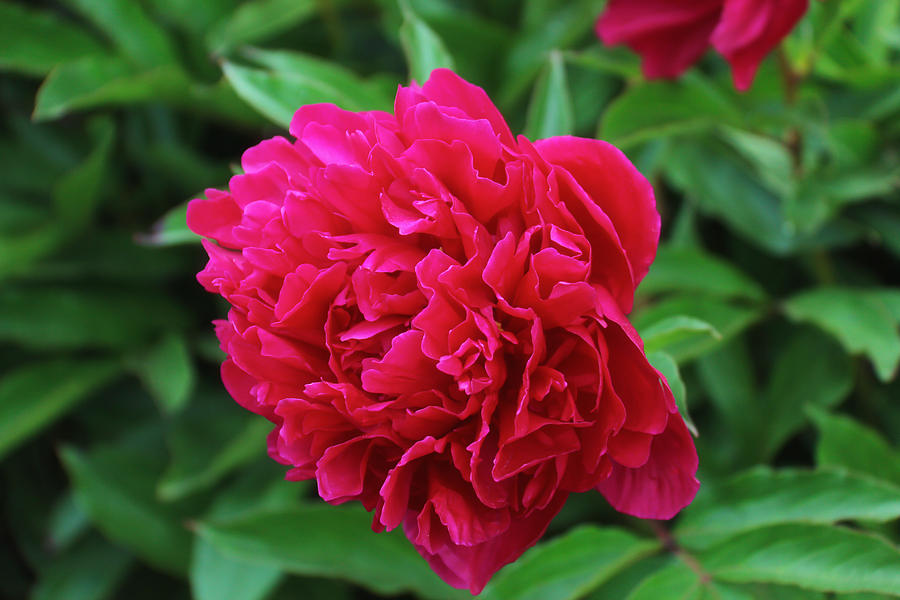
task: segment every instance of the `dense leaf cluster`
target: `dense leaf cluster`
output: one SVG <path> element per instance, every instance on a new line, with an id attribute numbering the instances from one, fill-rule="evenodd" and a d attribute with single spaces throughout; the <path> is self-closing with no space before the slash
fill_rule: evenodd
<path id="1" fill-rule="evenodd" d="M 388 109 L 397 84 L 447 65 L 488 90 L 515 128 L 533 138 L 569 133 L 603 138 L 621 147 L 654 182 L 664 220 L 663 243 L 632 316 L 696 430 L 703 486 L 696 502 L 672 523 L 644 523 L 612 512 L 596 494 L 571 499 L 545 540 L 499 574 L 482 595 L 496 600 L 589 598 L 870 599 L 900 595 L 900 381 L 900 0 L 818 1 L 745 95 L 733 91 L 725 63 L 713 56 L 678 82 L 645 82 L 628 50 L 601 48 L 591 32 L 602 1 L 350 0 L 65 0 L 0 2 L 0 346 L 0 504 L 0 597 L 37 599 L 196 598 L 201 600 L 332 599 L 398 595 L 431 599 L 467 597 L 439 582 L 400 533 L 374 535 L 361 508 L 324 506 L 307 486 L 282 482 L 282 469 L 264 457 L 265 424 L 231 403 L 218 380 L 219 353 L 208 322 L 225 311 L 192 280 L 205 258 L 184 223 L 184 202 L 208 187 L 223 187 L 242 149 L 282 130 L 301 103 L 332 102 L 351 110 Z"/>

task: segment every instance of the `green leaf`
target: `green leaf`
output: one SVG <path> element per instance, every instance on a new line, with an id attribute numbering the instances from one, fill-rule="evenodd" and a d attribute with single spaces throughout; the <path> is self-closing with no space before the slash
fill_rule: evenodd
<path id="1" fill-rule="evenodd" d="M 33 363 L 4 373 L 0 382 L 0 457 L 69 411 L 77 404 L 108 383 L 122 371 L 118 362 L 103 360 L 76 360 L 72 359 Z"/>
<path id="2" fill-rule="evenodd" d="M 680 295 L 670 297 L 635 313 L 634 323 L 639 331 L 644 331 L 652 325 L 673 317 L 690 317 L 707 323 L 720 333 L 721 339 L 709 335 L 695 336 L 669 344 L 666 349 L 680 364 L 701 355 L 737 334 L 758 319 L 761 314 L 759 309 L 739 305 L 714 297 Z"/>
<path id="3" fill-rule="evenodd" d="M 623 568 L 658 549 L 659 545 L 657 541 L 639 538 L 621 529 L 582 526 L 548 542 L 539 545 L 526 552 L 521 558 L 506 567 L 493 578 L 480 597 L 486 600 L 575 600 L 602 583 Z"/>
<path id="4" fill-rule="evenodd" d="M 538 76 L 549 52 L 555 49 L 568 49 L 590 35 L 596 18 L 603 6 L 603 0 L 583 0 L 563 3 L 554 2 L 544 6 L 548 9 L 542 17 L 534 17 L 527 29 L 518 36 L 516 41 L 507 54 L 501 77 L 502 84 L 498 95 L 499 105 L 503 106 L 515 104 L 527 90 L 534 78 Z M 525 4 L 530 7 L 536 1 L 531 1 Z"/>
<path id="5" fill-rule="evenodd" d="M 742 534 L 706 551 L 700 558 L 704 566 L 719 581 L 774 583 L 799 586 L 809 589 L 830 592 L 872 592 L 893 595 L 900 589 L 900 551 L 883 538 L 841 527 L 822 525 L 776 525 Z"/>
<path id="6" fill-rule="evenodd" d="M 177 63 L 177 54 L 171 41 L 166 34 L 143 10 L 140 2 L 132 0 L 65 0 L 65 3 L 91 21 L 111 39 L 124 55 L 139 65 L 147 67 Z"/>
<path id="7" fill-rule="evenodd" d="M 290 77 L 306 79 L 332 89 L 336 104 L 358 107 L 351 110 L 378 110 L 393 111 L 393 94 L 385 93 L 385 86 L 377 82 L 368 82 L 349 70 L 332 61 L 328 61 L 302 53 L 291 51 L 248 48 L 242 53 L 252 61 L 270 70 Z M 391 88 L 396 89 L 396 83 L 392 82 Z"/>
<path id="8" fill-rule="evenodd" d="M 455 69 L 454 61 L 439 36 L 404 2 L 402 6 L 404 20 L 399 33 L 401 42 L 408 66 L 410 79 L 422 84 L 428 79 L 432 70 L 440 68 Z"/>
<path id="9" fill-rule="evenodd" d="M 760 182 L 758 176 L 727 147 L 704 140 L 695 143 L 682 143 L 674 145 L 663 164 L 668 180 L 703 212 L 720 219 L 732 229 L 769 252 L 778 255 L 784 255 L 795 249 L 798 243 L 793 230 L 785 218 L 781 200 Z"/>
<path id="10" fill-rule="evenodd" d="M 597 588 L 590 594 L 585 596 L 585 600 L 608 600 L 614 598 L 626 598 L 641 582 L 654 573 L 674 563 L 675 559 L 670 553 L 652 555 L 636 562 L 621 570 Z"/>
<path id="11" fill-rule="evenodd" d="M 83 291 L 58 287 L 39 287 L 17 288 L 7 286 L 0 290 L 0 340 L 33 349 L 76 349 L 132 346 L 155 336 L 164 327 L 179 327 L 185 322 L 180 306 L 166 296 L 97 286 Z"/>
<path id="12" fill-rule="evenodd" d="M 785 311 L 791 319 L 814 324 L 833 336 L 850 352 L 855 354 L 862 353 L 870 358 L 881 381 L 891 380 L 900 362 L 900 326 L 885 303 L 875 290 L 830 287 L 817 289 L 802 293 L 787 300 L 785 304 Z"/>
<path id="13" fill-rule="evenodd" d="M 786 586 L 770 584 L 735 584 L 734 587 L 738 589 L 745 590 L 753 600 L 826 600 L 826 595 L 821 592 L 814 591 L 792 586 Z M 840 600 L 852 600 L 846 596 L 842 595 Z"/>
<path id="14" fill-rule="evenodd" d="M 699 435 L 698 429 L 691 418 L 688 410 L 686 389 L 679 370 L 677 363 L 673 357 L 665 352 L 659 351 L 654 352 L 648 352 L 647 357 L 651 365 L 659 371 L 666 380 L 673 394 L 681 416 L 688 428 L 695 437 Z"/>
<path id="15" fill-rule="evenodd" d="M 888 195 L 897 188 L 900 181 L 900 173 L 892 166 L 885 167 L 868 165 L 864 167 L 855 167 L 834 173 L 818 171 L 810 173 L 801 183 L 796 195 L 786 206 L 786 214 L 792 225 L 802 232 L 816 231 L 836 215 L 843 207 L 869 199 Z"/>
<path id="16" fill-rule="evenodd" d="M 677 562 L 660 570 L 648 577 L 628 596 L 626 600 L 653 600 L 662 599 L 695 600 L 753 600 L 749 594 L 733 587 L 704 579 L 696 572 L 682 562 Z"/>
<path id="17" fill-rule="evenodd" d="M 87 225 L 97 208 L 103 187 L 107 179 L 107 169 L 114 140 L 115 129 L 112 121 L 108 119 L 100 119 L 92 122 L 96 140 L 94 148 L 83 163 L 68 173 L 55 185 L 53 195 L 57 217 L 68 230 L 78 230 Z"/>
<path id="18" fill-rule="evenodd" d="M 834 466 L 848 469 L 854 472 L 865 474 L 900 485 L 900 453 L 894 448 L 876 431 L 846 416 L 828 413 L 815 407 L 809 407 L 808 412 L 819 430 L 819 439 L 816 449 L 816 463 L 821 466 Z"/>
<path id="19" fill-rule="evenodd" d="M 599 137 L 625 150 L 640 143 L 672 136 L 699 134 L 718 124 L 740 122 L 740 113 L 726 96 L 704 79 L 693 74 L 688 74 L 676 82 L 645 82 L 630 88 L 612 102 L 602 117 Z"/>
<path id="20" fill-rule="evenodd" d="M 531 140 L 537 140 L 562 135 L 571 135 L 574 131 L 575 118 L 573 105 L 567 82 L 565 65 L 561 52 L 554 50 L 549 55 L 547 64 L 535 87 L 528 113 L 525 135 Z"/>
<path id="21" fill-rule="evenodd" d="M 580 51 L 566 51 L 564 55 L 567 61 L 573 65 L 577 65 L 586 69 L 609 75 L 616 75 L 626 78 L 637 78 L 640 74 L 640 65 L 639 58 L 634 53 L 622 48 L 607 48 L 600 46 L 593 46 Z"/>
<path id="22" fill-rule="evenodd" d="M 804 406 L 832 407 L 844 400 L 852 390 L 854 374 L 852 360 L 839 345 L 823 334 L 813 329 L 805 329 L 793 334 L 776 355 L 772 372 L 757 409 L 765 416 L 756 433 L 759 460 L 767 460 L 776 453 L 787 439 L 803 426 L 805 420 L 803 413 Z"/>
<path id="23" fill-rule="evenodd" d="M 793 195 L 795 187 L 795 181 L 792 156 L 785 144 L 772 138 L 748 132 L 737 128 L 726 126 L 719 128 L 719 134 L 750 166 L 757 177 L 765 184 L 768 189 L 784 199 Z"/>
<path id="24" fill-rule="evenodd" d="M 180 416 L 167 436 L 172 458 L 170 464 L 159 481 L 156 493 L 164 500 L 176 500 L 211 486 L 237 467 L 265 454 L 265 438 L 272 426 L 268 421 L 244 414 L 222 393 L 208 397 L 199 393 L 197 403 L 191 406 Z"/>
<path id="25" fill-rule="evenodd" d="M 43 76 L 58 63 L 70 61 L 85 56 L 102 54 L 104 50 L 101 44 L 74 24 L 61 19 L 54 13 L 35 10 L 4 1 L 0 6 L 0 69 L 7 69 L 31 75 Z"/>
<path id="26" fill-rule="evenodd" d="M 68 446 L 61 451 L 61 458 L 72 483 L 76 499 L 89 515 L 99 530 L 111 540 L 132 550 L 153 566 L 177 575 L 186 573 L 190 558 L 191 536 L 182 525 L 177 515 L 168 508 L 156 503 L 152 495 L 152 474 L 142 469 L 140 455 L 115 447 L 113 454 L 87 456 Z M 123 472 L 122 468 L 133 469 L 133 472 Z"/>
<path id="27" fill-rule="evenodd" d="M 195 540 L 190 573 L 190 581 L 193 597 L 199 600 L 258 600 L 269 597 L 269 593 L 283 577 L 281 568 L 242 560 L 223 554 L 207 540 L 198 536 Z M 233 482 L 219 491 L 207 515 L 208 519 L 223 520 L 255 510 L 286 509 L 296 505 L 305 487 L 305 482 L 288 482 L 283 479 L 283 468 L 267 458 L 265 462 L 244 470 Z"/>
<path id="28" fill-rule="evenodd" d="M 627 600 L 647 600 L 663 598 L 676 598 L 683 600 L 691 599 L 696 596 L 695 592 L 699 584 L 697 575 L 691 571 L 683 563 L 677 562 L 669 566 L 661 569 L 648 577 L 629 594 Z"/>
<path id="29" fill-rule="evenodd" d="M 190 578 L 193 597 L 197 600 L 264 600 L 282 579 L 282 571 L 276 567 L 248 563 L 234 559 L 221 553 L 208 540 L 198 539 L 195 543 L 191 565 Z"/>
<path id="30" fill-rule="evenodd" d="M 193 390 L 196 376 L 187 343 L 183 335 L 173 332 L 164 336 L 162 340 L 139 359 L 133 367 L 149 392 L 153 395 L 164 414 L 170 415 L 181 411 L 187 403 Z"/>
<path id="31" fill-rule="evenodd" d="M 731 264 L 698 248 L 664 246 L 661 246 L 648 274 L 638 289 L 641 296 L 671 291 L 707 294 L 730 299 L 744 299 L 752 301 L 762 301 L 767 296 L 759 285 Z"/>
<path id="32" fill-rule="evenodd" d="M 794 469 L 773 470 L 760 466 L 737 476 L 722 484 L 702 486 L 697 498 L 691 506 L 684 510 L 675 534 L 680 543 L 692 548 L 707 548 L 736 534 L 766 526 L 782 523 L 818 523 L 825 524 L 849 520 L 861 520 L 886 522 L 900 517 L 900 487 L 851 473 L 830 470 L 810 471 Z"/>
<path id="33" fill-rule="evenodd" d="M 66 238 L 66 232 L 62 223 L 50 222 L 29 231 L 12 233 L 0 235 L 0 256 L 3 256 L 3 260 L 0 264 L 0 280 L 29 271 L 34 262 L 50 254 L 60 246 Z"/>
<path id="34" fill-rule="evenodd" d="M 295 27 L 314 16 L 317 9 L 317 2 L 313 0 L 253 0 L 243 3 L 231 14 L 215 25 L 206 38 L 207 47 L 214 54 L 227 54 L 239 46 L 262 41 Z"/>
<path id="35" fill-rule="evenodd" d="M 699 358 L 696 363 L 700 386 L 710 402 L 718 426 L 706 429 L 703 440 L 698 440 L 703 452 L 703 443 L 709 443 L 705 462 L 728 472 L 757 462 L 760 455 L 758 440 L 760 430 L 764 432 L 766 415 L 758 407 L 760 394 L 755 371 L 746 341 L 746 336 L 741 336 L 719 345 L 716 350 Z"/>
<path id="36" fill-rule="evenodd" d="M 265 511 L 246 515 L 227 521 L 212 521 L 198 524 L 198 533 L 225 555 L 252 563 L 272 566 L 295 574 L 343 578 L 385 595 L 411 591 L 425 599 L 463 599 L 468 593 L 453 589 L 440 581 L 400 532 L 375 534 L 371 530 L 371 516 L 360 508 L 307 505 L 283 510 Z"/>
<path id="37" fill-rule="evenodd" d="M 97 536 L 93 536 L 84 540 L 62 555 L 57 557 L 42 569 L 30 596 L 31 600 L 102 600 L 110 597 L 126 574 L 133 561 L 132 556 L 121 549 L 111 545 Z"/>
<path id="38" fill-rule="evenodd" d="M 310 78 L 301 73 L 268 71 L 240 66 L 233 63 L 225 62 L 222 67 L 226 77 L 239 97 L 274 123 L 287 129 L 296 110 L 304 105 L 323 102 L 334 103 L 347 110 L 355 111 L 370 110 L 374 107 L 362 104 L 366 99 L 350 95 L 321 80 Z"/>
<path id="39" fill-rule="evenodd" d="M 74 542 L 78 540 L 90 527 L 90 523 L 86 514 L 75 501 L 70 490 L 58 498 L 47 520 L 46 533 L 46 545 L 57 550 L 65 550 Z"/>
<path id="40" fill-rule="evenodd" d="M 121 57 L 101 55 L 84 57 L 78 60 L 61 64 L 52 70 L 38 92 L 33 116 L 35 120 L 55 119 L 77 110 L 112 104 L 125 104 L 184 95 L 187 81 L 182 71 L 176 67 L 170 66 L 155 67 L 148 70 L 140 70 Z"/>
<path id="41" fill-rule="evenodd" d="M 123 105 L 153 102 L 163 102 L 195 112 L 205 119 L 213 117 L 244 124 L 258 125 L 259 121 L 251 109 L 236 96 L 230 86 L 221 83 L 205 85 L 192 82 L 184 71 L 176 65 L 165 65 L 146 68 L 136 66 L 118 56 L 90 56 L 77 60 L 61 64 L 52 70 L 38 92 L 33 118 L 38 121 L 58 118 L 72 112 L 100 106 Z"/>
<path id="42" fill-rule="evenodd" d="M 717 341 L 722 339 L 721 334 L 711 325 L 707 322 L 693 317 L 682 315 L 667 317 L 644 328 L 639 332 L 644 342 L 646 352 L 651 353 L 667 349 L 671 345 L 681 342 L 694 340 L 698 337 L 707 342 L 709 337 Z"/>
<path id="43" fill-rule="evenodd" d="M 155 223 L 151 231 L 146 234 L 142 234 L 136 238 L 141 245 L 164 247 L 189 244 L 199 244 L 202 238 L 189 229 L 186 222 L 186 216 L 188 203 L 184 202 L 166 212 L 160 220 Z"/>
<path id="44" fill-rule="evenodd" d="M 198 37 L 209 31 L 213 25 L 222 20 L 235 10 L 235 0 L 206 0 L 201 3 L 194 0 L 149 0 L 153 12 L 163 17 L 167 22 L 171 22 Z"/>
<path id="45" fill-rule="evenodd" d="M 890 252 L 896 257 L 900 257 L 900 211 L 895 210 L 890 207 L 867 204 L 854 214 L 864 225 L 871 229 L 876 239 L 876 244 L 886 251 Z"/>

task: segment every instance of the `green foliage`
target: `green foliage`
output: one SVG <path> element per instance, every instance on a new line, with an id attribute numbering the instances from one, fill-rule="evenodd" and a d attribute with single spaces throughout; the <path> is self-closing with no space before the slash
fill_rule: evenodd
<path id="1" fill-rule="evenodd" d="M 482 597 L 499 600 L 533 599 L 876 600 L 900 595 L 900 407 L 900 119 L 900 0 L 816 1 L 779 52 L 765 60 L 751 91 L 738 94 L 721 59 L 711 56 L 676 81 L 645 81 L 633 52 L 599 45 L 592 29 L 605 0 L 437 0 L 65 0 L 58 2 L 0 1 L 0 324 L 0 484 L 5 498 L 0 538 L 0 597 L 75 600 L 157 597 L 227 600 L 346 599 L 403 595 L 428 599 L 469 597 L 439 581 L 399 531 L 375 534 L 360 506 L 329 507 L 316 498 L 314 484 L 283 481 L 285 468 L 264 457 L 269 422 L 238 408 L 223 390 L 210 323 L 227 310 L 199 289 L 195 277 L 205 261 L 197 236 L 186 227 L 186 202 L 237 173 L 241 151 L 263 138 L 285 134 L 295 110 L 304 103 L 329 102 L 351 111 L 391 110 L 396 84 L 426 79 L 433 68 L 450 67 L 488 91 L 512 127 L 532 139 L 568 134 L 605 139 L 619 146 L 653 183 L 662 220 L 662 243 L 630 316 L 697 441 L 702 486 L 696 501 L 671 523 L 648 523 L 613 513 L 597 493 L 575 494 L 544 540 L 495 576 Z"/>
<path id="2" fill-rule="evenodd" d="M 571 135 L 574 130 L 574 110 L 568 86 L 565 67 L 561 53 L 553 50 L 549 55 L 548 63 L 537 82 L 529 109 L 525 134 L 531 140 L 543 139 L 557 135 Z"/>
<path id="3" fill-rule="evenodd" d="M 585 592 L 594 588 L 625 567 L 658 549 L 658 543 L 637 537 L 623 530 L 585 526 L 573 530 L 565 535 L 531 550 L 497 576 L 483 592 L 483 597 L 490 600 L 568 600 L 582 597 Z"/>
<path id="4" fill-rule="evenodd" d="M 399 31 L 400 38 L 409 68 L 409 79 L 423 84 L 428 78 L 432 70 L 439 68 L 454 68 L 454 61 L 440 37 L 406 4 L 402 3 L 404 19 Z"/>
<path id="5" fill-rule="evenodd" d="M 230 520 L 205 522 L 198 525 L 198 533 L 224 554 L 269 565 L 297 574 L 336 576 L 348 579 L 383 594 L 395 594 L 404 590 L 412 590 L 425 599 L 463 598 L 465 593 L 448 587 L 439 580 L 400 532 L 359 535 L 370 527 L 371 517 L 359 507 L 332 507 L 317 505 L 313 506 L 298 506 L 278 511 L 253 512 Z M 305 540 L 304 544 L 296 544 L 297 539 Z"/>

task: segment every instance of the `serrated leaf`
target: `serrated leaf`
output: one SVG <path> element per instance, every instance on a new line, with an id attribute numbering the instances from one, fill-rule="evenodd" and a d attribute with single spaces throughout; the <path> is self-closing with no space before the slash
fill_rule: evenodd
<path id="1" fill-rule="evenodd" d="M 873 290 L 831 287 L 816 289 L 796 295 L 785 302 L 785 311 L 792 320 L 812 323 L 833 336 L 850 352 L 864 354 L 872 361 L 877 375 L 883 381 L 891 380 L 900 362 L 900 326 L 883 300 Z"/>
<path id="2" fill-rule="evenodd" d="M 291 509 L 257 512 L 226 521 L 198 523 L 197 532 L 225 555 L 257 564 L 269 565 L 295 574 L 328 577 L 340 577 L 357 583 L 381 594 L 395 594 L 409 590 L 426 599 L 460 599 L 470 596 L 467 592 L 452 589 L 438 579 L 400 531 L 376 534 L 371 531 L 371 516 L 360 508 L 302 505 Z"/>
<path id="3" fill-rule="evenodd" d="M 406 58 L 410 79 L 422 84 L 427 80 L 434 69 L 442 68 L 455 69 L 454 61 L 440 37 L 404 2 L 402 6 L 404 20 L 399 32 L 401 44 Z"/>
<path id="4" fill-rule="evenodd" d="M 165 571 L 179 575 L 185 574 L 190 560 L 191 536 L 183 526 L 179 517 L 168 508 L 158 504 L 152 496 L 152 486 L 146 486 L 153 474 L 140 471 L 128 477 L 121 472 L 125 462 L 133 469 L 140 469 L 140 462 L 131 460 L 122 449 L 116 448 L 117 461 L 109 460 L 107 455 L 88 456 L 68 446 L 61 451 L 61 458 L 72 483 L 76 499 L 98 528 L 108 538 L 131 549 L 149 563 Z"/>
<path id="5" fill-rule="evenodd" d="M 818 465 L 845 468 L 857 473 L 866 474 L 900 486 L 900 453 L 874 430 L 844 415 L 831 414 L 814 407 L 808 407 L 808 412 L 819 430 L 819 438 L 816 448 L 816 461 Z"/>
<path id="6" fill-rule="evenodd" d="M 759 285 L 731 264 L 698 248 L 679 248 L 664 245 L 659 248 L 658 254 L 647 275 L 638 288 L 638 293 L 644 295 L 675 291 L 704 293 L 724 298 L 744 299 L 752 301 L 760 301 L 765 299 L 765 293 Z"/>
<path id="7" fill-rule="evenodd" d="M 900 589 L 900 551 L 883 538 L 841 527 L 825 525 L 777 525 L 741 534 L 708 550 L 700 556 L 701 563 L 719 581 L 775 583 L 828 592 L 872 592 L 893 595 Z"/>
<path id="8" fill-rule="evenodd" d="M 61 19 L 54 13 L 30 9 L 10 2 L 2 2 L 0 6 L 0 69 L 7 69 L 41 77 L 57 64 L 90 55 L 98 55 L 104 52 L 103 46 L 89 34 L 78 28 L 76 24 Z"/>
<path id="9" fill-rule="evenodd" d="M 692 548 L 706 548 L 739 533 L 778 523 L 832 523 L 849 520 L 861 520 L 884 522 L 900 517 L 900 488 L 888 483 L 841 471 L 824 470 L 812 471 L 793 469 L 774 470 L 760 466 L 737 476 L 718 486 L 712 484 L 703 487 L 692 505 L 684 510 L 675 534 L 680 543 Z"/>
<path id="10" fill-rule="evenodd" d="M 573 600 L 582 596 L 628 565 L 658 549 L 659 545 L 656 541 L 637 537 L 621 529 L 582 526 L 548 542 L 539 545 L 527 552 L 515 562 L 506 567 L 494 577 L 479 597 L 488 600 Z"/>
<path id="11" fill-rule="evenodd" d="M 213 54 L 227 54 L 232 50 L 242 45 L 261 41 L 297 26 L 315 15 L 318 3 L 313 0 L 252 0 L 243 3 L 232 13 L 216 24 L 206 37 L 206 45 Z"/>
<path id="12" fill-rule="evenodd" d="M 532 141 L 562 135 L 570 135 L 574 132 L 575 115 L 566 75 L 566 68 L 561 52 L 554 50 L 549 55 L 547 64 L 535 87 L 529 108 L 525 134 Z"/>
<path id="13" fill-rule="evenodd" d="M 36 362 L 4 373 L 0 382 L 0 457 L 72 409 L 77 403 L 108 383 L 122 371 L 117 361 L 103 360 L 79 360 L 73 359 Z"/>
<path id="14" fill-rule="evenodd" d="M 699 435 L 697 428 L 690 416 L 687 403 L 687 392 L 677 364 L 673 357 L 665 352 L 659 351 L 647 353 L 647 358 L 651 365 L 659 371 L 667 381 L 669 387 L 672 392 L 681 416 L 689 430 L 695 437 Z"/>

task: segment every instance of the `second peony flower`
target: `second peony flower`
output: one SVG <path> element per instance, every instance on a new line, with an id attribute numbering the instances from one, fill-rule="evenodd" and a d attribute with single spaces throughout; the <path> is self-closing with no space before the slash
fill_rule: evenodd
<path id="1" fill-rule="evenodd" d="M 618 510 L 641 518 L 669 519 L 692 500 L 698 488 L 696 451 L 667 384 L 646 359 L 640 339 L 627 319 L 635 289 L 654 259 L 661 225 L 651 186 L 619 150 L 600 141 L 564 136 L 533 142 L 513 134 L 484 91 L 447 70 L 435 70 L 426 84 L 399 88 L 393 113 L 351 113 L 328 104 L 300 107 L 289 129 L 293 140 L 277 136 L 247 150 L 242 159 L 244 173 L 231 178 L 228 192 L 211 190 L 188 206 L 188 226 L 203 237 L 210 261 L 197 278 L 207 290 L 223 296 L 232 305 L 227 319 L 215 324 L 227 360 L 222 367 L 223 382 L 237 403 L 275 423 L 268 442 L 271 457 L 289 466 L 289 480 L 316 479 L 320 497 L 333 504 L 357 500 L 373 513 L 375 531 L 402 527 L 412 544 L 448 584 L 478 593 L 496 571 L 536 543 L 569 494 L 597 489 Z"/>
<path id="2" fill-rule="evenodd" d="M 626 44 L 642 56 L 644 74 L 649 78 L 675 78 L 700 59 L 711 43 L 731 65 L 735 88 L 744 91 L 750 88 L 761 62 L 792 30 L 808 9 L 809 0 L 610 0 L 597 23 L 597 34 L 606 45 Z"/>

